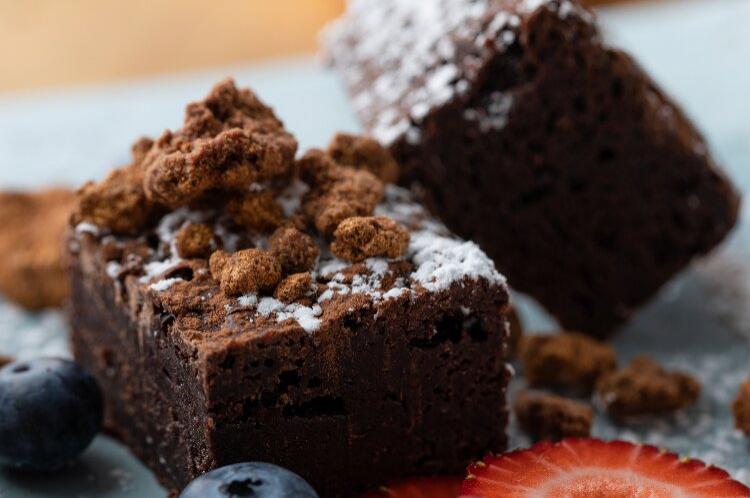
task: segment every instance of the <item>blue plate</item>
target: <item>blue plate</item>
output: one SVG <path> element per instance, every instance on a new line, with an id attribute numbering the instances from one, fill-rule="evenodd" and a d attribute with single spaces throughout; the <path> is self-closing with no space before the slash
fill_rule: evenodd
<path id="1" fill-rule="evenodd" d="M 0 187 L 30 187 L 55 183 L 74 185 L 101 176 L 110 168 L 128 161 L 130 143 L 143 134 L 156 135 L 166 127 L 178 127 L 185 102 L 201 98 L 213 83 L 231 73 L 240 84 L 254 87 L 263 99 L 273 104 L 304 147 L 325 145 L 333 132 L 358 128 L 337 80 L 308 58 L 252 68 L 228 68 L 221 71 L 121 85 L 52 93 L 18 95 L 0 101 Z M 729 469 L 734 476 L 750 484 L 750 442 L 732 427 L 729 404 L 743 377 L 750 374 L 750 227 L 743 212 L 741 224 L 727 244 L 674 280 L 614 341 L 623 360 L 639 353 L 650 353 L 668 365 L 687 370 L 699 378 L 705 388 L 699 402 L 691 409 L 665 420 L 645 420 L 626 427 L 616 427 L 598 413 L 593 435 L 657 444 Z M 750 65 L 750 2 L 705 0 L 603 10 L 601 16 L 609 38 L 635 53 L 655 78 L 676 96 L 707 133 L 712 147 L 742 191 L 750 192 Z M 0 473 L 0 498 L 56 497 L 138 498 L 166 496 L 149 472 L 118 443 L 102 435 L 71 470 L 52 476 L 29 476 Z M 0 352 L 25 357 L 54 354 L 67 355 L 67 326 L 62 315 L 55 312 L 30 315 L 0 300 Z M 527 299 L 521 302 L 525 324 L 538 331 L 553 328 L 552 322 Z M 512 427 L 512 445 L 520 446 L 530 443 Z M 523 379 L 516 379 L 512 389 L 523 386 Z"/>

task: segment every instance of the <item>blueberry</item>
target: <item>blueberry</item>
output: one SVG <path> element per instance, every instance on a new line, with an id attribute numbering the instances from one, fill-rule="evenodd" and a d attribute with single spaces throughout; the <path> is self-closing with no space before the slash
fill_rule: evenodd
<path id="1" fill-rule="evenodd" d="M 44 358 L 11 363 L 0 369 L 0 465 L 23 470 L 46 471 L 60 468 L 80 455 L 88 446 L 101 427 L 103 408 L 102 393 L 95 379 L 86 371 L 71 361 L 54 358 Z"/>
<path id="2" fill-rule="evenodd" d="M 318 498 L 317 494 L 308 483 L 299 476 L 276 465 L 264 463 L 241 463 L 216 469 L 196 479 L 180 494 L 179 498 Z"/>

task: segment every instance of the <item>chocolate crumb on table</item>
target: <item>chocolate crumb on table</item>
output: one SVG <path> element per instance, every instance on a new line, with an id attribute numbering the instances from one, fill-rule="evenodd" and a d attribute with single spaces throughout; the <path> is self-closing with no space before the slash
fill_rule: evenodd
<path id="1" fill-rule="evenodd" d="M 323 35 L 325 56 L 340 74 L 366 132 L 389 148 L 401 165 L 400 183 L 419 186 L 434 210 L 452 231 L 481 245 L 516 289 L 535 297 L 566 328 L 602 337 L 612 334 L 693 258 L 708 253 L 728 234 L 738 219 L 740 200 L 737 191 L 712 156 L 704 138 L 676 104 L 629 55 L 607 44 L 592 13 L 575 0 L 520 0 L 488 1 L 462 0 L 355 0 L 348 2 L 346 11 Z"/>
<path id="2" fill-rule="evenodd" d="M 68 296 L 68 284 L 64 269 L 64 236 L 75 201 L 74 191 L 58 188 L 35 192 L 0 192 L 0 288 L 0 292 L 8 299 L 29 310 L 35 311 L 43 309 L 60 307 Z"/>
<path id="3" fill-rule="evenodd" d="M 476 244 L 458 239 L 405 190 L 380 180 L 392 166 L 388 151 L 373 141 L 354 137 L 334 140 L 330 151 L 312 150 L 295 160 L 296 142 L 270 110 L 248 90 L 239 90 L 229 79 L 216 86 L 204 100 L 188 106 L 183 128 L 166 133 L 149 147 L 146 140 L 134 147 L 132 163 L 119 174 L 125 183 L 113 186 L 111 178 L 84 188 L 69 232 L 72 342 L 76 360 L 93 373 L 106 391 L 106 428 L 118 436 L 173 493 L 207 470 L 238 461 L 271 461 L 301 474 L 325 498 L 346 498 L 406 475 L 455 474 L 490 448 L 500 452 L 506 447 L 508 410 L 506 392 L 511 370 L 506 361 L 505 309 L 509 298 L 505 279 Z"/>
<path id="4" fill-rule="evenodd" d="M 519 356 L 525 378 L 530 386 L 570 389 L 586 393 L 591 392 L 598 379 L 603 375 L 614 370 L 617 366 L 617 359 L 615 351 L 611 346 L 579 333 L 564 332 L 552 335 L 525 335 L 520 343 Z"/>
<path id="5" fill-rule="evenodd" d="M 651 358 L 641 356 L 635 358 L 626 366 L 603 376 L 597 383 L 595 393 L 597 401 L 601 403 L 609 415 L 616 419 L 621 419 L 629 416 L 666 414 L 680 410 L 694 403 L 700 394 L 701 386 L 695 378 L 686 373 L 678 371 L 668 371 Z"/>
<path id="6" fill-rule="evenodd" d="M 750 437 L 750 378 L 748 378 L 741 386 L 733 403 L 732 408 L 736 427 Z"/>
<path id="7" fill-rule="evenodd" d="M 536 440 L 558 441 L 567 437 L 588 437 L 590 434 L 593 416 L 593 410 L 586 404 L 559 396 L 536 391 L 524 390 L 517 394 L 514 403 L 514 410 L 520 426 L 523 431 Z"/>
<path id="8" fill-rule="evenodd" d="M 13 362 L 15 360 L 14 359 L 8 356 L 2 355 L 0 355 L 0 368 L 1 368 Z"/>

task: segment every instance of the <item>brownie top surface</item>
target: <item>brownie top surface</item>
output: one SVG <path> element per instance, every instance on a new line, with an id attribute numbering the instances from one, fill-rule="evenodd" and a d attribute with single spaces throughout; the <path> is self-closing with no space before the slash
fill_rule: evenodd
<path id="1" fill-rule="evenodd" d="M 353 106 L 373 135 L 382 143 L 389 146 L 402 138 L 415 145 L 420 142 L 420 126 L 431 112 L 456 99 L 469 100 L 490 61 L 497 55 L 509 52 L 518 40 L 524 19 L 539 8 L 554 11 L 562 20 L 573 16 L 587 23 L 593 22 L 593 15 L 574 2 L 567 0 L 351 0 L 345 14 L 326 29 L 323 38 L 326 54 L 331 64 L 340 68 L 346 83 L 353 95 Z M 482 105 L 481 109 L 467 110 L 466 119 L 484 119 L 487 128 L 501 128 L 513 101 L 499 95 Z"/>
<path id="2" fill-rule="evenodd" d="M 347 135 L 336 136 L 326 151 L 313 150 L 295 159 L 296 143 L 276 117 L 249 91 L 236 89 L 230 80 L 217 85 L 205 100 L 188 106 L 183 129 L 166 133 L 158 140 L 141 139 L 134 145 L 132 164 L 114 171 L 101 182 L 84 185 L 72 218 L 71 252 L 75 255 L 90 247 L 103 275 L 129 291 L 148 295 L 166 313 L 175 317 L 182 331 L 222 331 L 232 334 L 292 325 L 314 333 L 326 319 L 339 319 L 349 310 L 371 305 L 377 310 L 390 301 L 412 299 L 474 281 L 502 301 L 506 296 L 505 279 L 476 244 L 458 239 L 411 197 L 410 191 L 385 183 L 396 174 L 390 154 L 372 139 Z"/>

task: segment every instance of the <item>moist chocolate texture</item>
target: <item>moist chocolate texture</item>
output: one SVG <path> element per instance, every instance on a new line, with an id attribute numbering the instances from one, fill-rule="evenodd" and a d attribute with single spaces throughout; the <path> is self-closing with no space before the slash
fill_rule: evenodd
<path id="1" fill-rule="evenodd" d="M 377 172 L 389 171 L 389 152 L 369 141 L 345 140 L 330 151 L 311 151 L 295 161 L 296 141 L 256 95 L 225 80 L 205 100 L 188 106 L 184 127 L 153 142 L 144 139 L 134 147 L 132 163 L 100 182 L 84 187 L 70 229 L 73 343 L 76 359 L 95 374 L 106 392 L 107 424 L 155 473 L 169 490 L 179 490 L 196 476 L 223 464 L 257 460 L 277 463 L 306 477 L 324 497 L 347 497 L 405 475 L 461 473 L 470 459 L 505 448 L 507 413 L 505 394 L 509 371 L 504 359 L 507 325 L 500 311 L 509 303 L 504 279 L 477 245 L 455 238 L 403 189 L 382 183 Z M 342 153 L 342 149 L 355 146 L 367 153 Z M 349 163 L 338 163 L 334 151 Z"/>
<path id="2" fill-rule="evenodd" d="M 495 261 L 517 289 L 535 296 L 567 328 L 605 337 L 622 324 L 674 274 L 720 242 L 736 222 L 739 202 L 737 193 L 710 156 L 703 138 L 681 111 L 627 54 L 604 45 L 591 13 L 569 0 L 355 0 L 324 37 L 328 59 L 341 73 L 365 129 L 393 152 L 402 165 L 401 183 L 418 185 L 446 224 L 463 237 L 476 241 Z"/>

